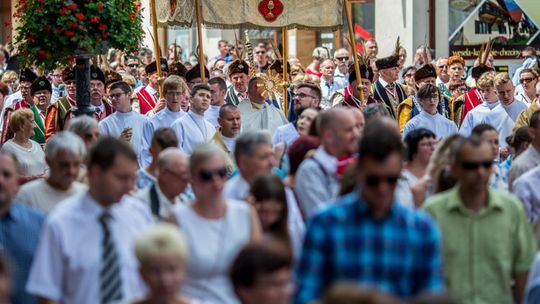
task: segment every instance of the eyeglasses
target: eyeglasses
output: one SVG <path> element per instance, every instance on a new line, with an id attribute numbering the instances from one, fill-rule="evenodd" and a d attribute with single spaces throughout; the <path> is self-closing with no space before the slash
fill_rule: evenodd
<path id="1" fill-rule="evenodd" d="M 378 187 L 381 183 L 386 183 L 390 186 L 394 186 L 396 185 L 398 180 L 399 180 L 399 176 L 384 176 L 372 175 L 368 175 L 365 180 L 366 186 L 371 187 L 369 188 L 374 188 Z"/>
<path id="2" fill-rule="evenodd" d="M 441 65 L 437 66 L 437 68 L 441 69 L 448 68 L 448 65 Z"/>
<path id="3" fill-rule="evenodd" d="M 522 84 L 524 83 L 528 83 L 536 79 L 534 78 L 523 78 L 518 81 Z"/>
<path id="4" fill-rule="evenodd" d="M 349 60 L 349 57 L 345 56 L 343 57 L 337 57 L 336 59 L 339 61 L 345 61 Z"/>
<path id="5" fill-rule="evenodd" d="M 260 55 L 262 54 L 265 54 L 267 52 L 263 51 L 258 51 L 254 53 Z"/>
<path id="6" fill-rule="evenodd" d="M 128 67 L 134 68 L 138 67 L 138 64 L 128 64 Z"/>
<path id="7" fill-rule="evenodd" d="M 489 160 L 491 161 L 473 162 L 461 162 L 461 165 L 463 169 L 471 171 L 474 171 L 479 169 L 479 167 L 483 167 L 486 169 L 488 169 L 492 167 L 493 163 L 493 161 Z"/>
<path id="8" fill-rule="evenodd" d="M 300 98 L 300 99 L 308 97 L 315 98 L 317 97 L 303 93 L 296 93 L 298 94 L 294 94 L 293 97 L 293 98 L 296 97 Z"/>
<path id="9" fill-rule="evenodd" d="M 115 99 L 121 97 L 123 95 L 125 95 L 125 93 L 118 93 L 116 94 L 110 94 L 109 97 L 111 99 Z"/>
<path id="10" fill-rule="evenodd" d="M 412 74 L 405 74 L 404 77 L 407 78 L 412 78 L 416 75 Z"/>
<path id="11" fill-rule="evenodd" d="M 209 182 L 213 180 L 214 176 L 218 176 L 221 180 L 227 176 L 227 171 L 226 167 L 223 167 L 218 169 L 212 170 L 201 170 L 199 173 L 199 177 L 202 181 L 207 182 Z"/>

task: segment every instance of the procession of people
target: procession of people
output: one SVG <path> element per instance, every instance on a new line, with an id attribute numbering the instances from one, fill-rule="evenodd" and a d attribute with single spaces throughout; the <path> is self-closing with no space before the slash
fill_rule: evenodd
<path id="1" fill-rule="evenodd" d="M 238 51 L 245 43 L 220 40 L 216 46 L 220 53 L 209 60 L 182 61 L 182 47 L 172 44 L 160 59 L 147 49 L 129 55 L 119 51 L 105 62 L 94 59 L 90 71 L 90 116 L 77 116 L 77 90 L 74 64 L 43 71 L 30 65 L 16 70 L 0 69 L 1 140 L 0 157 L 0 303 L 165 303 L 274 303 L 465 303 L 540 303 L 540 190 L 540 67 L 534 47 L 523 50 L 523 57 L 535 62 L 513 75 L 496 71 L 487 46 L 471 70 L 460 56 L 434 58 L 427 46 L 419 46 L 414 66 L 406 66 L 405 48 L 379 46 L 376 39 L 369 39 L 357 57 L 357 71 L 352 50 L 316 47 L 310 64 L 304 67 L 296 57 L 280 58 L 272 43 L 258 43 L 251 54 Z M 17 55 L 6 46 L 0 46 L 3 61 Z"/>

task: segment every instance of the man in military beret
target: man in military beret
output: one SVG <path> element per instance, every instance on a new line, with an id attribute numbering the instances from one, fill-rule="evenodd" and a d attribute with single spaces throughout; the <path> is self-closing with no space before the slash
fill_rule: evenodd
<path id="1" fill-rule="evenodd" d="M 373 85 L 374 98 L 379 101 L 385 104 L 393 118 L 397 119 L 397 109 L 400 103 L 407 98 L 406 90 L 406 86 L 398 84 L 397 81 L 399 77 L 399 56 L 396 54 L 376 60 L 375 64 L 379 74 L 379 77 Z"/>
<path id="2" fill-rule="evenodd" d="M 195 85 L 202 82 L 202 80 L 200 70 L 200 65 L 198 62 L 197 64 L 187 71 L 185 78 L 189 89 L 191 90 L 193 87 Z M 204 66 L 205 79 L 208 80 L 210 76 L 210 74 L 209 70 L 205 67 Z"/>
<path id="3" fill-rule="evenodd" d="M 3 143 L 10 138 L 13 134 L 9 134 L 8 125 L 10 116 L 13 111 L 22 108 L 30 108 L 33 104 L 33 100 L 31 94 L 31 88 L 33 81 L 38 77 L 30 68 L 25 68 L 20 71 L 19 76 L 19 90 L 5 99 L 4 104 L 4 110 L 2 116 L 2 130 L 1 143 Z"/>
<path id="4" fill-rule="evenodd" d="M 231 63 L 228 68 L 228 75 L 232 85 L 229 86 L 225 100 L 227 104 L 231 104 L 236 106 L 245 99 L 248 98 L 247 92 L 248 90 L 247 86 L 249 79 L 249 66 L 245 60 L 237 59 Z"/>
<path id="5" fill-rule="evenodd" d="M 159 85 L 157 71 L 157 62 L 153 61 L 145 67 L 145 71 L 149 79 L 149 85 L 139 88 L 135 93 L 139 102 L 139 106 L 140 114 L 151 116 L 158 112 L 165 107 L 165 102 L 159 102 L 159 93 L 158 89 Z M 169 69 L 166 59 L 160 58 L 160 66 L 162 73 L 162 77 L 167 77 Z"/>
<path id="6" fill-rule="evenodd" d="M 67 122 L 69 119 L 71 114 L 76 107 L 76 90 L 75 73 L 73 69 L 69 67 L 65 67 L 62 72 L 62 78 L 66 88 L 67 95 L 57 100 L 56 104 L 51 104 L 47 110 L 45 121 L 45 139 L 47 140 L 58 131 L 64 130 Z"/>
<path id="7" fill-rule="evenodd" d="M 359 64 L 364 101 L 360 101 L 360 95 L 357 87 L 358 83 L 354 64 L 351 64 L 347 73 L 348 77 L 348 85 L 344 88 L 336 91 L 330 99 L 330 103 L 333 107 L 340 106 L 356 108 L 363 110 L 367 105 L 371 104 L 380 103 L 371 96 L 371 90 L 374 78 L 374 73 L 371 67 L 362 63 Z"/>
<path id="8" fill-rule="evenodd" d="M 401 102 L 398 108 L 398 118 L 400 130 L 402 132 L 406 123 L 422 111 L 422 107 L 417 95 L 413 95 Z M 436 85 L 437 74 L 436 69 L 432 64 L 425 64 L 418 69 L 415 74 L 415 82 L 417 86 L 416 91 L 428 84 Z M 443 115 L 447 119 L 453 120 L 453 114 L 451 110 L 451 99 L 443 94 L 439 94 L 439 102 L 437 110 L 439 114 Z"/>
<path id="9" fill-rule="evenodd" d="M 91 86 L 91 106 L 94 110 L 96 119 L 100 121 L 111 114 L 115 111 L 113 107 L 109 104 L 105 98 L 105 76 L 102 70 L 97 67 L 92 65 L 90 70 L 91 78 L 90 82 Z"/>

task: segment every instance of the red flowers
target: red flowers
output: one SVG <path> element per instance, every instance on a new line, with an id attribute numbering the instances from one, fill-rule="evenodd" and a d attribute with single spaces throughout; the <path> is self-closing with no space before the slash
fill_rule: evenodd
<path id="1" fill-rule="evenodd" d="M 102 24 L 100 24 L 98 28 L 99 30 L 103 32 L 104 30 L 105 32 L 105 26 Z"/>
<path id="2" fill-rule="evenodd" d="M 75 15 L 78 20 L 83 21 L 85 18 L 84 14 L 82 13 L 78 13 Z"/>
<path id="3" fill-rule="evenodd" d="M 45 3 L 45 0 L 37 0 L 38 3 Z"/>
<path id="4" fill-rule="evenodd" d="M 131 20 L 135 20 L 136 16 L 134 13 L 130 13 L 130 18 Z"/>
<path id="5" fill-rule="evenodd" d="M 78 28 L 78 23 L 76 22 L 69 22 L 69 26 L 71 29 L 75 29 Z"/>
<path id="6" fill-rule="evenodd" d="M 62 15 L 65 15 L 68 11 L 68 9 L 64 7 L 65 8 L 61 8 L 59 12 L 61 16 Z"/>
<path id="7" fill-rule="evenodd" d="M 95 24 L 99 23 L 99 18 L 95 16 L 93 16 L 90 21 L 92 23 L 97 23 Z"/>
<path id="8" fill-rule="evenodd" d="M 66 37 L 70 38 L 74 36 L 76 34 L 72 31 L 65 31 L 64 34 Z"/>
<path id="9" fill-rule="evenodd" d="M 50 33 L 50 26 L 47 24 L 46 23 L 43 27 L 43 31 L 48 33 L 49 31 Z"/>
<path id="10" fill-rule="evenodd" d="M 73 10 L 77 8 L 77 4 L 74 3 L 69 5 L 68 4 L 67 8 Z"/>
<path id="11" fill-rule="evenodd" d="M 41 48 L 38 52 L 38 56 L 42 58 L 46 58 L 48 54 L 47 53 L 47 52 L 42 49 Z"/>
<path id="12" fill-rule="evenodd" d="M 102 3 L 98 3 L 97 7 L 98 7 L 99 10 L 103 9 L 104 5 Z"/>

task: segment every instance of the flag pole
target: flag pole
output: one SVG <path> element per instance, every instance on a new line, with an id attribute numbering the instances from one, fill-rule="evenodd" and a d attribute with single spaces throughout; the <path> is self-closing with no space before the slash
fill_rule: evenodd
<path id="1" fill-rule="evenodd" d="M 354 36 L 353 28 L 352 23 L 351 9 L 350 5 L 349 0 L 345 0 L 344 3 L 347 19 L 349 37 L 349 41 L 351 46 L 354 62 L 355 71 L 357 80 L 357 89 L 359 93 L 360 101 L 364 103 L 364 98 L 362 82 L 360 70 L 359 66 L 358 55 L 356 45 L 356 40 Z"/>
<path id="2" fill-rule="evenodd" d="M 283 110 L 286 117 L 288 116 L 288 89 L 289 85 L 288 80 L 287 74 L 288 75 L 287 63 L 288 53 L 288 31 L 286 27 L 282 27 L 282 44 L 283 50 L 282 54 L 283 74 L 283 91 L 284 89 L 283 96 Z"/>
<path id="3" fill-rule="evenodd" d="M 201 5 L 200 0 L 196 0 L 195 2 L 196 16 L 196 21 L 198 40 L 199 49 L 198 50 L 199 63 L 200 69 L 201 79 L 203 83 L 206 82 L 205 69 L 205 65 L 206 65 L 204 56 L 203 45 L 202 31 L 201 10 Z"/>
<path id="4" fill-rule="evenodd" d="M 158 38 L 157 26 L 157 22 L 156 9 L 155 0 L 150 0 L 151 18 L 153 33 L 154 50 L 156 59 L 156 69 L 158 77 L 158 89 L 160 100 L 164 98 L 162 86 L 163 81 L 162 77 L 161 64 L 161 57 Z"/>

